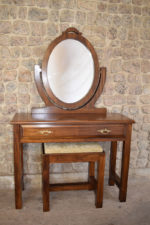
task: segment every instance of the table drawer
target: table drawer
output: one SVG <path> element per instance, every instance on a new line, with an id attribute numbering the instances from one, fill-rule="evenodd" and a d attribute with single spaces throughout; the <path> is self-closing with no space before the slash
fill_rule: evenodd
<path id="1" fill-rule="evenodd" d="M 21 128 L 21 136 L 24 138 L 41 138 L 39 139 L 48 138 L 64 138 L 83 137 L 102 137 L 117 136 L 115 137 L 123 136 L 125 131 L 125 127 L 122 125 L 109 125 L 105 124 L 107 125 L 87 125 L 89 126 L 83 125 L 78 126 L 76 125 L 69 126 L 64 125 L 60 126 L 40 126 L 36 125 L 32 126 L 28 125 L 22 125 Z"/>

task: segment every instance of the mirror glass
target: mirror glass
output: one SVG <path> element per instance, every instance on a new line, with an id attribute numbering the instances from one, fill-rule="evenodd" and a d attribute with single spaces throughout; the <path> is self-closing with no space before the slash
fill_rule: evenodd
<path id="1" fill-rule="evenodd" d="M 57 98 L 63 102 L 68 103 L 73 103 L 78 101 L 85 97 L 89 91 L 92 85 L 94 78 L 94 63 L 93 58 L 91 53 L 86 46 L 81 43 L 81 42 L 74 39 L 67 39 L 62 41 L 57 45 L 54 48 L 49 58 L 47 68 L 47 73 L 49 85 L 53 93 Z"/>

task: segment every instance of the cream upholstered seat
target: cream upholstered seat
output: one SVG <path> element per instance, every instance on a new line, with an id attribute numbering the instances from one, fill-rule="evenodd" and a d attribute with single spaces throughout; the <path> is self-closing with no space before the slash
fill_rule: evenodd
<path id="1" fill-rule="evenodd" d="M 66 153 L 82 153 L 99 152 L 103 152 L 103 150 L 99 143 L 95 142 L 83 142 L 79 143 L 46 143 L 44 144 L 45 154 L 52 154 L 57 153 L 61 154 Z"/>

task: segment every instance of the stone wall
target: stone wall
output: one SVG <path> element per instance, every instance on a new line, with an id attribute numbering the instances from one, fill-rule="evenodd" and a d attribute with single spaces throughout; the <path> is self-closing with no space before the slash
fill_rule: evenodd
<path id="1" fill-rule="evenodd" d="M 150 0 L 61 0 L 0 0 L 0 104 L 0 176 L 1 186 L 11 186 L 13 179 L 13 148 L 12 127 L 9 123 L 13 116 L 17 112 L 30 112 L 32 107 L 44 105 L 37 92 L 34 81 L 34 64 L 41 64 L 44 52 L 51 41 L 69 26 L 73 26 L 80 30 L 86 38 L 88 38 L 95 48 L 99 58 L 100 65 L 107 67 L 107 79 L 104 92 L 95 105 L 98 107 L 105 106 L 111 112 L 119 112 L 129 116 L 131 118 L 135 119 L 136 123 L 133 127 L 131 160 L 130 163 L 130 171 L 147 175 L 150 170 Z M 25 173 L 27 174 L 27 180 L 30 184 L 32 175 L 37 174 L 35 182 L 39 179 L 38 175 L 41 171 L 41 159 L 40 154 L 41 148 L 40 144 L 26 144 L 24 154 Z M 62 165 L 52 168 L 53 172 L 59 175 L 62 171 L 64 176 L 70 172 L 75 175 L 78 171 L 85 172 L 86 166 L 72 164 L 72 165 Z M 121 156 L 120 151 L 118 153 L 118 169 Z M 108 153 L 109 143 L 103 145 Z"/>

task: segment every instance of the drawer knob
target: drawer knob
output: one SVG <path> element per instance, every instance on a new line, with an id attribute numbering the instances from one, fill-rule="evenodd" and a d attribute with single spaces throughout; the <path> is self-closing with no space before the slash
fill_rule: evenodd
<path id="1" fill-rule="evenodd" d="M 42 130 L 41 129 L 40 134 L 45 135 L 51 134 L 53 132 L 49 130 Z"/>
<path id="2" fill-rule="evenodd" d="M 103 134 L 107 134 L 111 132 L 112 131 L 106 128 L 105 129 L 97 130 L 99 133 Z"/>

